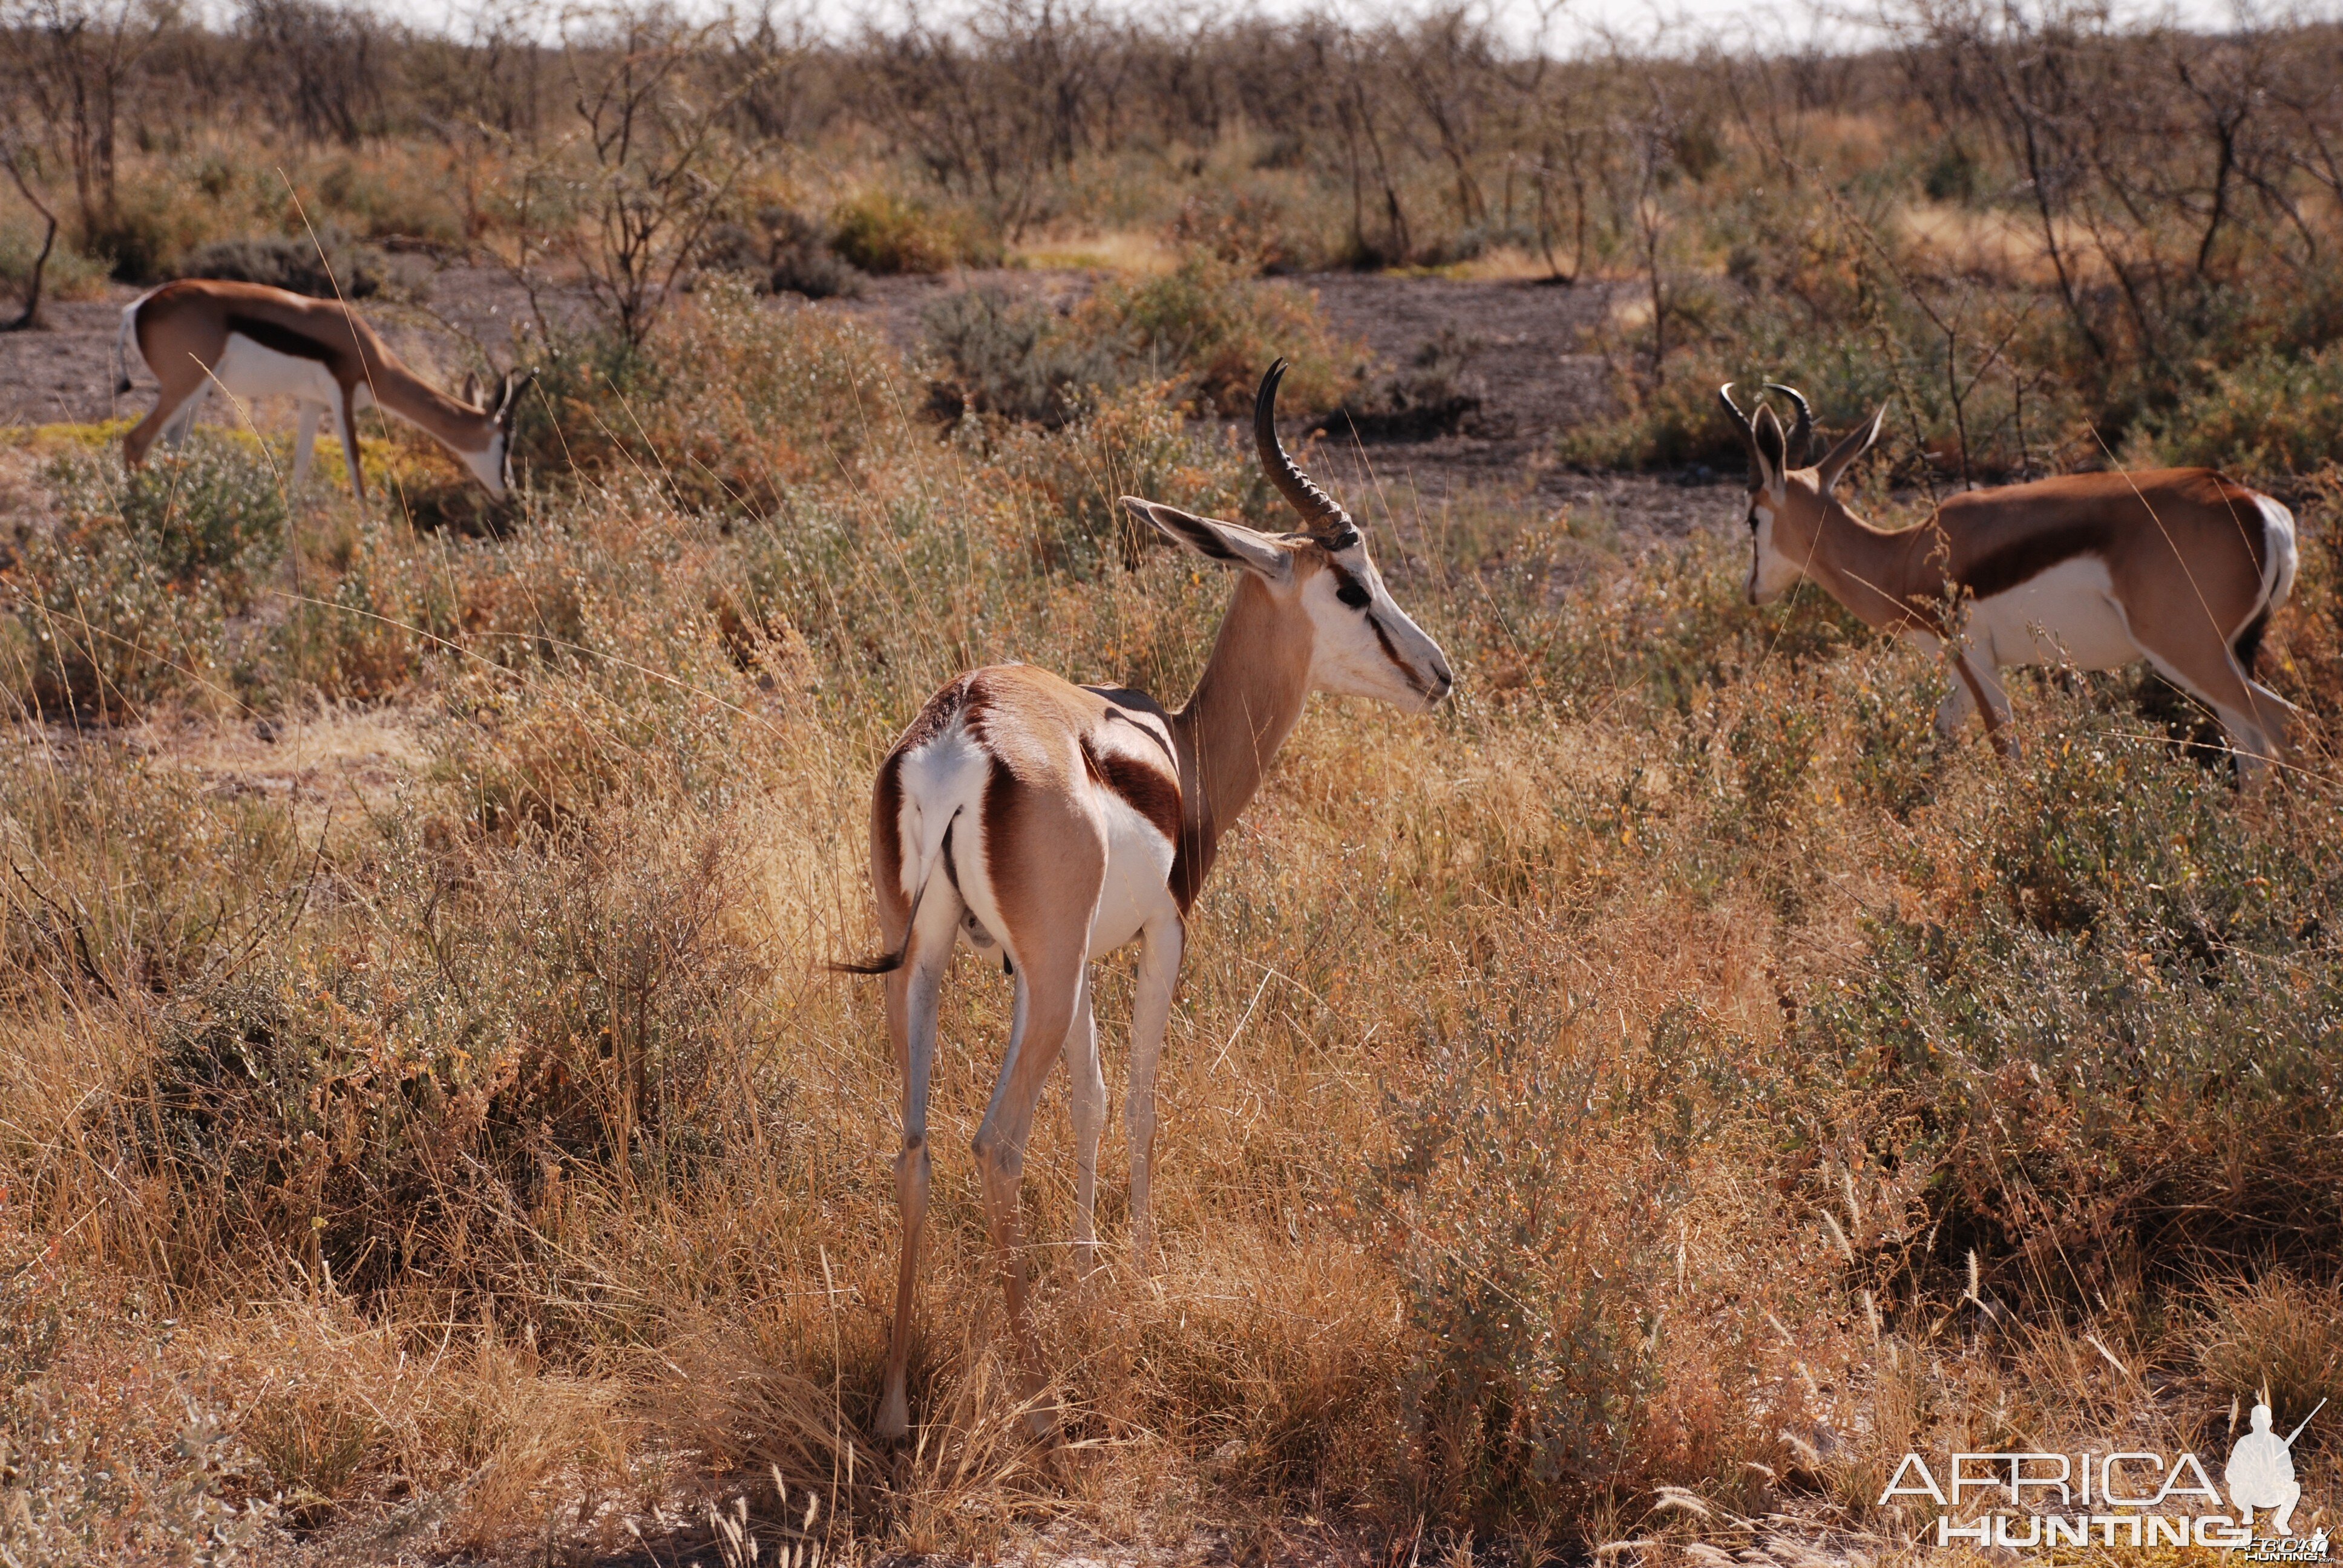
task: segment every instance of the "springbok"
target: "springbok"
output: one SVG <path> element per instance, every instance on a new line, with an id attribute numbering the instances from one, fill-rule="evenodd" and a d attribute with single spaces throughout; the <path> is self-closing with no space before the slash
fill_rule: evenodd
<path id="1" fill-rule="evenodd" d="M 1729 382 L 1717 394 L 1745 442 L 1750 463 L 1751 603 L 1770 603 L 1807 577 L 1866 623 L 1946 656 L 1956 678 L 1936 716 L 1938 733 L 1950 737 L 1971 711 L 1980 712 L 1996 748 L 2006 751 L 2009 702 L 1998 673 L 2006 667 L 2062 662 L 2097 671 L 2144 659 L 2218 717 L 2247 783 L 2280 754 L 2296 709 L 2251 676 L 2269 618 L 2288 597 L 2298 564 L 2293 516 L 2284 505 L 2207 468 L 2074 475 L 1952 496 L 1919 527 L 1891 533 L 1867 525 L 1833 494 L 1837 481 L 1876 438 L 1886 407 L 1808 467 L 1789 466 L 1815 445 L 1811 407 L 1795 389 L 1769 383 L 1796 406 L 1796 426 L 1785 436 L 1769 406 L 1751 418 L 1734 401 Z"/>
<path id="2" fill-rule="evenodd" d="M 1046 1373 L 1030 1321 L 1019 1211 L 1021 1164 L 1039 1096 L 1056 1060 L 1067 1061 L 1077 1153 L 1077 1266 L 1085 1276 L 1095 1265 L 1094 1191 L 1106 1097 L 1089 987 L 1090 962 L 1140 940 L 1126 1100 L 1134 1254 L 1142 1267 L 1151 1256 L 1150 1173 L 1157 1065 L 1183 947 L 1184 922 L 1227 829 L 1249 802 L 1312 690 L 1371 698 L 1415 712 L 1436 706 L 1454 683 L 1442 650 L 1392 599 L 1352 518 L 1292 463 L 1273 425 L 1282 359 L 1267 371 L 1257 395 L 1253 435 L 1269 479 L 1302 518 L 1303 531 L 1275 536 L 1128 496 L 1120 504 L 1181 546 L 1238 573 L 1210 658 L 1186 706 L 1171 712 L 1140 691 L 1079 685 L 1019 663 L 962 674 L 930 699 L 880 766 L 871 799 L 871 878 L 887 952 L 850 971 L 885 974 L 887 1020 L 903 1087 L 901 1148 L 893 1167 L 904 1232 L 879 1432 L 894 1440 L 910 1427 L 906 1384 L 920 1243 L 930 1189 L 928 1113 L 940 988 L 958 937 L 1001 958 L 1016 982 L 1011 1039 L 974 1144 L 988 1231 L 1003 1265 L 1009 1315 L 1037 1435 L 1055 1430 L 1055 1414 L 1039 1404 Z"/>
<path id="3" fill-rule="evenodd" d="M 477 379 L 468 377 L 460 402 L 432 387 L 409 370 L 367 324 L 345 305 L 249 283 L 192 278 L 165 285 L 124 307 L 117 347 L 117 395 L 130 391 L 129 357 L 134 348 L 160 386 L 156 407 L 123 437 L 126 463 L 138 468 L 158 435 L 176 447 L 213 384 L 238 400 L 285 395 L 299 402 L 294 482 L 307 479 L 320 417 L 330 415 L 347 454 L 352 491 L 362 503 L 365 498 L 355 425 L 356 413 L 369 405 L 407 421 L 448 447 L 492 497 L 501 499 L 509 489 L 509 436 L 517 398 L 532 376 L 508 372 L 502 377 L 493 407 L 479 407 Z"/>

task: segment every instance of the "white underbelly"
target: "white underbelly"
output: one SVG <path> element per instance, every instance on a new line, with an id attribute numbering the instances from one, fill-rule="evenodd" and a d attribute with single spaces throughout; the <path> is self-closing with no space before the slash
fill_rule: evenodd
<path id="1" fill-rule="evenodd" d="M 333 407 L 338 402 L 338 387 L 321 362 L 276 351 L 237 333 L 230 333 L 226 348 L 212 373 L 221 387 L 241 401 L 282 397 Z"/>
<path id="2" fill-rule="evenodd" d="M 1963 640 L 1997 667 L 2067 662 L 2081 669 L 2101 670 L 2119 668 L 2145 657 L 2128 628 L 2105 563 L 2087 555 L 2066 561 L 2005 592 L 1971 605 Z"/>
<path id="3" fill-rule="evenodd" d="M 1103 811 L 1107 831 L 1107 865 L 1098 911 L 1092 921 L 1088 955 L 1096 960 L 1132 941 L 1149 922 L 1166 915 L 1176 916 L 1176 905 L 1168 889 L 1174 848 L 1154 827 L 1121 799 L 1101 790 L 1106 799 Z"/>

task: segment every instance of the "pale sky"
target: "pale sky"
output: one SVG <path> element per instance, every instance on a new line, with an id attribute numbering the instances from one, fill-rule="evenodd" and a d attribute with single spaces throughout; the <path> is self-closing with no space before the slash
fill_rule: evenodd
<path id="1" fill-rule="evenodd" d="M 1735 49 L 1772 53 L 1817 48 L 1835 53 L 1876 45 L 1888 37 L 1876 0 L 1480 0 L 1503 35 L 1525 49 L 1541 39 L 1554 53 L 1573 54 L 1614 39 L 1632 49 L 1680 53 Z M 2111 14 L 2127 23 L 2169 20 L 2197 29 L 2218 31 L 2284 19 L 2332 19 L 2343 15 L 2343 0 L 2104 0 Z M 1127 16 L 1173 16 L 1185 27 L 1212 15 L 1286 16 L 1328 13 L 1369 25 L 1423 7 L 1366 0 L 1262 0 L 1199 5 L 1134 0 L 1101 0 L 1102 9 Z M 803 15 L 817 32 L 850 35 L 868 18 L 885 25 L 904 15 L 903 0 L 775 0 L 777 14 Z M 385 7 L 420 25 L 463 33 L 468 20 L 483 7 L 475 0 L 408 0 L 405 5 Z M 514 16 L 541 16 L 548 34 L 557 32 L 567 5 L 560 0 L 495 0 L 498 8 Z M 974 11 L 978 0 L 920 0 L 920 13 L 932 23 Z M 682 0 L 685 13 L 714 15 L 726 9 L 725 0 Z M 733 0 L 732 9 L 754 12 L 759 0 Z"/>

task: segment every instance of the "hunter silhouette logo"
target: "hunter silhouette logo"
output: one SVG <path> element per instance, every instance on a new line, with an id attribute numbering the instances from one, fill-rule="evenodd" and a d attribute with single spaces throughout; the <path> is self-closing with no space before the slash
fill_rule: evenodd
<path id="1" fill-rule="evenodd" d="M 2290 1518 L 2302 1495 L 2294 1470 L 2291 1445 L 2324 1405 L 2325 1400 L 2288 1434 L 2281 1439 L 2272 1432 L 2272 1412 L 2265 1395 L 2250 1411 L 2250 1431 L 2237 1440 L 2225 1469 L 2224 1479 L 2241 1527 L 2251 1528 L 2256 1509 L 2271 1511 L 2270 1522 L 2278 1536 L 2291 1535 Z"/>
<path id="2" fill-rule="evenodd" d="M 2218 1489 L 2196 1453 L 2093 1448 L 2072 1453 L 2044 1452 L 1960 1452 L 1941 1457 L 1935 1469 L 1922 1454 L 1907 1452 L 1877 1500 L 1879 1507 L 1924 1497 L 1936 1505 L 1933 1544 L 1942 1547 L 1964 1542 L 2008 1552 L 2074 1546 L 2201 1548 L 2238 1553 L 2237 1561 L 2254 1563 L 2330 1563 L 2328 1531 L 2297 1537 L 2290 1527 L 2304 1492 L 2295 1473 L 2293 1445 L 2328 1402 L 2324 1401 L 2284 1437 L 2276 1433 L 2267 1391 L 2251 1409 L 2249 1429 L 2235 1441 Z M 2268 1536 L 2255 1532 L 2257 1512 L 2266 1515 Z"/>

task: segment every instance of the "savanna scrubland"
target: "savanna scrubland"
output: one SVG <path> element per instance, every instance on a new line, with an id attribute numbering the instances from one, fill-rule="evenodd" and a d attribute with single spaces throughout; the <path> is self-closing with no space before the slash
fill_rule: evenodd
<path id="1" fill-rule="evenodd" d="M 617 10 L 418 36 L 367 11 L 258 0 L 209 29 L 160 7 L 41 0 L 5 10 L 0 275 L 53 308 L 190 272 L 347 293 L 377 318 L 431 324 L 437 266 L 493 267 L 530 301 L 507 338 L 442 334 L 443 372 L 533 366 L 514 504 L 492 508 L 411 430 L 367 426 L 374 504 L 349 501 L 331 461 L 293 495 L 282 429 L 222 423 L 127 477 L 110 425 L 20 426 L 0 445 L 0 1548 L 11 1563 L 409 1558 L 872 1561 L 902 1553 L 1649 1561 L 1904 1553 L 1921 1516 L 1875 1502 L 1905 1450 L 2187 1446 L 2217 1457 L 2260 1390 L 2285 1429 L 2343 1390 L 2343 881 L 2338 875 L 2343 596 L 2331 531 L 2343 447 L 2343 33 L 2276 25 L 2215 36 L 1923 8 L 1863 56 L 1523 55 L 1459 13 L 1366 29 L 1322 19 L 1153 27 L 1006 5 L 961 25 L 820 37 L 772 15 L 695 26 Z M 1199 900 L 1163 1068 L 1156 1271 L 1072 1278 L 1069 1135 L 1053 1090 L 1026 1171 L 1043 1324 L 1070 1415 L 1061 1450 L 1022 1438 L 966 1149 L 1008 1032 L 1009 984 L 966 955 L 947 991 L 914 1444 L 870 1443 L 893 1259 L 894 1080 L 874 987 L 823 967 L 870 946 L 863 830 L 871 769 L 927 693 L 963 667 L 1012 658 L 1177 699 L 1199 668 L 1227 582 L 1117 522 L 1119 492 L 1271 525 L 1281 514 L 1228 426 L 1271 356 L 1295 358 L 1290 406 L 1389 441 L 1471 419 L 1470 341 L 1380 364 L 1329 327 L 1306 275 L 1360 266 L 1601 290 L 1604 398 L 1557 437 L 1552 461 L 1691 478 L 1739 462 L 1716 382 L 1794 381 L 1835 428 L 1893 401 L 1863 504 L 1904 520 L 1961 484 L 2120 463 L 2217 462 L 2296 506 L 2305 565 L 2262 671 L 2308 715 L 2288 769 L 2243 796 L 2200 715 L 2148 678 L 2055 671 L 2019 683 L 2019 758 L 1929 729 L 1944 675 L 1813 593 L 1750 609 L 1731 487 L 1683 488 L 1704 525 L 1666 542 L 1498 487 L 1428 501 L 1311 446 L 1461 683 L 1432 718 L 1318 699 Z M 982 286 L 940 294 L 911 352 L 827 305 L 881 275 L 1011 265 L 1087 268 L 1094 286 L 1062 308 Z M 2297 1452 L 2308 1528 L 2338 1506 L 2343 1446 L 2315 1422 Z M 1127 960 L 1098 984 L 1111 1087 L 1129 1003 Z"/>

